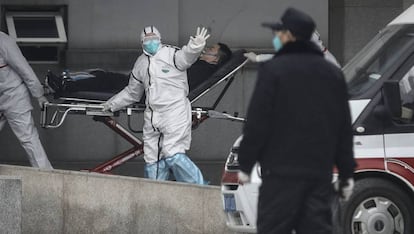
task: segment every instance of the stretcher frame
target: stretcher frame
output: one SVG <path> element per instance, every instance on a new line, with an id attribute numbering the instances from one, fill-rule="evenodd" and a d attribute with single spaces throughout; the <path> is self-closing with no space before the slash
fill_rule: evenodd
<path id="1" fill-rule="evenodd" d="M 92 116 L 93 120 L 101 122 L 124 139 L 130 143 L 132 147 L 108 160 L 92 168 L 83 170 L 84 171 L 100 173 L 106 174 L 128 161 L 137 157 L 143 155 L 143 140 L 137 137 L 132 133 L 142 133 L 142 130 L 135 130 L 131 125 L 130 119 L 133 113 L 142 113 L 145 109 L 145 105 L 137 104 L 127 107 L 115 113 L 104 111 L 101 104 L 105 101 L 77 98 L 59 97 L 58 99 L 45 104 L 41 110 L 41 127 L 48 129 L 52 129 L 61 127 L 68 115 L 73 114 Z M 244 119 L 229 114 L 213 111 L 217 106 L 227 91 L 234 79 L 236 74 L 248 61 L 246 58 L 243 62 L 205 90 L 194 97 L 190 102 L 192 104 L 223 82 L 228 81 L 211 107 L 192 107 L 192 125 L 193 129 L 197 128 L 204 121 L 209 118 L 225 119 L 233 121 L 244 122 Z M 117 122 L 113 117 L 121 113 L 127 113 L 128 125 L 129 130 Z M 53 101 L 58 101 L 57 103 Z"/>

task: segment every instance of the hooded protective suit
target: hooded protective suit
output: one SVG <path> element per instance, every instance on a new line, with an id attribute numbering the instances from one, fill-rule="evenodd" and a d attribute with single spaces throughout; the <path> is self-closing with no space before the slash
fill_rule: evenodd
<path id="1" fill-rule="evenodd" d="M 44 92 L 42 86 L 13 39 L 3 32 L 0 32 L 0 131 L 7 120 L 12 130 L 19 140 L 22 146 L 26 151 L 30 162 L 32 166 L 47 169 L 53 169 L 43 148 L 31 114 L 32 107 L 29 93 L 29 89 L 33 97 L 40 99 L 44 99 Z"/>
<path id="2" fill-rule="evenodd" d="M 188 86 L 186 69 L 190 67 L 198 58 L 205 45 L 205 39 L 200 42 L 196 40 L 193 36 L 187 45 L 183 46 L 182 49 L 167 45 L 160 45 L 158 51 L 153 55 L 144 50 L 144 52 L 137 60 L 131 73 L 128 86 L 119 93 L 110 99 L 107 103 L 112 111 L 117 111 L 123 107 L 133 103 L 139 101 L 145 91 L 146 97 L 146 109 L 144 113 L 144 125 L 143 129 L 144 151 L 144 159 L 146 163 L 145 175 L 150 178 L 157 179 L 168 179 L 169 167 L 178 181 L 189 182 L 203 184 L 204 182 L 200 171 L 195 165 L 184 153 L 189 149 L 191 141 L 191 106 L 187 96 L 189 91 Z M 155 27 L 151 26 L 145 28 L 141 34 L 141 42 L 146 34 L 151 33 L 160 38 L 162 37 Z M 189 173 L 189 176 L 180 176 L 180 172 L 175 170 L 182 167 L 182 173 Z"/>
<path id="3" fill-rule="evenodd" d="M 332 63 L 338 67 L 341 68 L 340 64 L 338 62 L 331 52 L 325 47 L 320 37 L 320 35 L 318 31 L 316 29 L 312 35 L 311 40 L 311 41 L 315 42 L 316 45 L 320 48 L 324 55 L 324 58 L 328 61 Z"/>

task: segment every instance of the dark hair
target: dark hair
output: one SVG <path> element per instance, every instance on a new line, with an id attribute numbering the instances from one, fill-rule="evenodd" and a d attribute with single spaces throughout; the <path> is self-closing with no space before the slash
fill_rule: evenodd
<path id="1" fill-rule="evenodd" d="M 220 43 L 216 43 L 220 46 L 218 53 L 219 58 L 218 65 L 222 65 L 226 63 L 231 58 L 232 54 L 232 52 L 227 45 L 219 42 Z"/>

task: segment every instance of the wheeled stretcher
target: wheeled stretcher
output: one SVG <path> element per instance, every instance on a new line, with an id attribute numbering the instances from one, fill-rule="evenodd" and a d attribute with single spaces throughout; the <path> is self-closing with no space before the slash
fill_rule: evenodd
<path id="1" fill-rule="evenodd" d="M 48 129 L 61 127 L 68 115 L 74 114 L 90 116 L 96 121 L 101 122 L 127 141 L 133 146 L 131 148 L 102 163 L 91 169 L 85 170 L 91 172 L 108 173 L 115 168 L 132 159 L 143 154 L 143 141 L 132 133 L 140 133 L 143 131 L 132 128 L 131 117 L 133 113 L 139 113 L 145 111 L 145 104 L 141 102 L 134 104 L 114 113 L 110 112 L 104 112 L 101 104 L 117 93 L 100 92 L 95 91 L 87 91 L 54 93 L 53 100 L 43 106 L 41 113 L 41 126 Z M 239 50 L 234 52 L 230 60 L 219 68 L 214 74 L 197 86 L 190 90 L 188 97 L 192 104 L 221 83 L 225 82 L 225 84 L 212 106 L 206 107 L 192 107 L 193 118 L 193 129 L 208 118 L 217 118 L 238 121 L 244 121 L 244 119 L 224 113 L 214 111 L 228 89 L 234 79 L 237 72 L 247 63 L 247 59 L 243 55 L 245 50 Z M 117 122 L 113 117 L 121 114 L 127 114 L 127 119 L 128 127 L 126 128 Z M 56 77 L 52 72 L 48 72 L 45 82 L 46 88 L 50 87 L 51 79 Z"/>

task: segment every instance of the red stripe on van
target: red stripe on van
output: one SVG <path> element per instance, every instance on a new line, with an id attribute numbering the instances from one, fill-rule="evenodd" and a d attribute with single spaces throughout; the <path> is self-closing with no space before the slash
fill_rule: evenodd
<path id="1" fill-rule="evenodd" d="M 358 165 L 357 166 L 356 171 L 361 170 L 385 170 L 384 159 L 384 158 L 380 157 L 382 158 L 357 158 L 356 160 Z"/>
<path id="2" fill-rule="evenodd" d="M 380 157 L 382 158 L 356 158 L 357 166 L 355 170 L 355 172 L 361 171 L 372 170 L 376 170 L 385 171 L 384 160 L 384 158 Z M 338 173 L 338 171 L 337 167 L 334 167 L 333 169 L 333 173 Z"/>
<path id="3" fill-rule="evenodd" d="M 399 175 L 407 180 L 414 186 L 414 158 L 392 158 L 387 164 L 388 168 L 390 171 Z"/>

